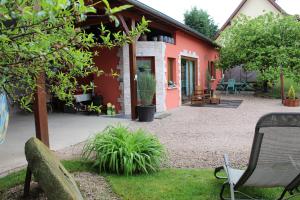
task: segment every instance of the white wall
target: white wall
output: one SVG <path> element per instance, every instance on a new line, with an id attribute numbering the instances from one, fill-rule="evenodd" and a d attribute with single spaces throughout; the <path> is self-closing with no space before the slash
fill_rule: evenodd
<path id="1" fill-rule="evenodd" d="M 272 12 L 277 14 L 281 14 L 280 13 L 268 0 L 247 0 L 247 1 L 235 16 L 233 19 L 233 20 L 237 18 L 243 14 L 244 15 L 254 18 L 267 13 Z M 220 35 L 216 40 L 219 41 L 220 39 Z M 225 30 L 229 27 L 227 26 L 224 30 Z"/>

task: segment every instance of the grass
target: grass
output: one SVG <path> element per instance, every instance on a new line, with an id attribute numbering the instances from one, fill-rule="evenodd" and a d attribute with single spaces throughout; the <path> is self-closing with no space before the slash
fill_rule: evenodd
<path id="1" fill-rule="evenodd" d="M 103 174 L 112 186 L 114 192 L 125 200 L 138 200 L 143 199 L 162 200 L 191 200 L 195 199 L 208 200 L 218 200 L 221 186 L 223 182 L 214 178 L 212 169 L 165 169 L 159 172 L 147 175 L 125 176 L 120 176 L 108 174 Z M 0 179 L 0 197 L 2 192 L 16 185 L 24 183 L 25 174 L 25 170 L 18 171 Z M 276 199 L 283 190 L 279 188 L 269 189 L 246 188 L 243 192 L 256 196 L 261 197 L 267 200 Z M 64 165 L 69 172 L 73 172 L 77 171 L 81 172 L 86 171 L 95 173 L 97 170 L 93 168 L 91 162 L 79 161 L 63 161 Z M 298 200 L 295 197 L 294 200 Z"/>
<path id="2" fill-rule="evenodd" d="M 223 180 L 216 180 L 213 175 L 213 170 L 209 169 L 166 169 L 151 175 L 130 176 L 130 177 L 108 175 L 107 178 L 112 186 L 113 190 L 125 200 L 141 200 L 139 199 L 148 200 L 146 199 L 157 200 L 163 199 L 166 200 L 191 200 L 195 199 L 208 200 L 218 200 L 221 187 Z M 266 199 L 273 200 L 281 194 L 282 190 L 281 188 L 270 189 L 246 188 L 243 191 L 250 195 Z"/>

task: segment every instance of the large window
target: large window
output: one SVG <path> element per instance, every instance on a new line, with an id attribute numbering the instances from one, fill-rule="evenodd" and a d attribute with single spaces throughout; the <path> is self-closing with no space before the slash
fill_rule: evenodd
<path id="1" fill-rule="evenodd" d="M 176 65 L 175 66 L 176 59 L 174 58 L 168 58 L 168 69 L 167 73 L 168 77 L 168 86 L 171 87 L 175 87 L 176 85 L 175 86 L 176 80 L 175 80 L 176 78 L 176 71 L 175 73 Z"/>

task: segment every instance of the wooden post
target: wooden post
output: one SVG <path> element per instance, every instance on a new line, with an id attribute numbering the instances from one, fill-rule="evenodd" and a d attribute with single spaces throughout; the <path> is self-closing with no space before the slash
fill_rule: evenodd
<path id="1" fill-rule="evenodd" d="M 285 97 L 284 90 L 284 78 L 282 66 L 281 67 L 280 77 L 281 87 L 281 92 L 282 104 L 284 104 Z"/>
<path id="2" fill-rule="evenodd" d="M 45 85 L 45 75 L 44 73 L 40 73 L 39 77 L 37 79 L 37 87 L 35 96 L 34 109 L 35 125 L 36 133 L 36 137 L 42 141 L 45 145 L 49 147 L 49 143 L 48 124 L 47 107 L 47 103 Z M 32 171 L 31 171 L 29 166 L 28 165 L 27 169 L 24 187 L 24 192 L 23 196 L 26 197 L 29 195 L 31 178 L 32 178 Z"/>
<path id="3" fill-rule="evenodd" d="M 44 73 L 40 73 L 40 75 L 37 80 L 38 87 L 37 88 L 35 96 L 35 105 L 34 113 L 35 119 L 36 137 L 42 141 L 45 145 L 49 147 L 49 143 L 48 124 L 47 105 L 46 93 L 45 86 L 45 75 Z"/>
<path id="4" fill-rule="evenodd" d="M 135 120 L 137 117 L 137 113 L 136 109 L 137 103 L 137 87 L 136 72 L 137 68 L 136 61 L 136 41 L 134 41 L 129 45 L 129 49 L 130 71 L 130 83 L 131 101 L 131 116 L 132 120 Z"/>
<path id="5" fill-rule="evenodd" d="M 129 46 L 129 51 L 130 69 L 130 81 L 131 99 L 131 116 L 132 120 L 136 120 L 137 116 L 137 109 L 136 111 L 137 103 L 137 70 L 136 51 L 136 40 L 133 40 Z M 131 24 L 131 28 L 134 29 L 135 27 L 135 20 L 132 19 Z"/>
<path id="6" fill-rule="evenodd" d="M 136 57 L 136 40 L 135 40 L 130 44 L 129 45 L 129 55 L 130 75 L 130 84 L 131 104 L 131 116 L 132 120 L 136 120 L 137 116 L 136 105 L 137 107 L 137 82 L 136 77 L 137 72 Z M 117 16 L 121 23 L 124 30 L 127 35 L 131 32 L 130 31 L 123 16 L 120 14 L 117 15 Z M 131 24 L 131 28 L 134 29 L 135 27 L 135 20 L 132 19 Z"/>

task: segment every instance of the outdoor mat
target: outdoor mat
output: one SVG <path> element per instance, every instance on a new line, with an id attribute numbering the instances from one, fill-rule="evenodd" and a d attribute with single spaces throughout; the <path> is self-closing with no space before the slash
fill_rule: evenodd
<path id="1" fill-rule="evenodd" d="M 171 115 L 170 113 L 159 113 L 155 114 L 155 119 L 163 119 Z"/>
<path id="2" fill-rule="evenodd" d="M 219 108 L 238 108 L 241 104 L 244 101 L 242 100 L 221 100 L 220 104 L 209 104 L 197 105 L 193 105 L 191 106 L 204 107 Z"/>

